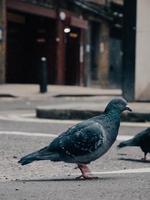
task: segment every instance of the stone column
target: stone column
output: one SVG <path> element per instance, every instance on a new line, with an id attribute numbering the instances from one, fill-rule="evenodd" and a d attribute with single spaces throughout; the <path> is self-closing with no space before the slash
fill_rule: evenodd
<path id="1" fill-rule="evenodd" d="M 57 33 L 56 40 L 56 84 L 60 84 L 61 85 L 65 84 L 65 49 L 64 32 L 64 25 L 63 20 L 62 22 L 59 18 L 57 21 L 57 31 L 56 35 Z"/>
<path id="2" fill-rule="evenodd" d="M 124 18 L 123 37 L 123 60 L 122 79 L 122 84 L 123 96 L 129 101 L 130 101 L 134 100 L 135 90 L 135 46 L 136 28 L 136 1 L 138 0 L 125 0 L 124 5 Z"/>
<path id="3" fill-rule="evenodd" d="M 137 100 L 143 100 L 145 101 L 150 100 L 150 43 L 150 19 L 149 21 L 150 14 L 149 10 L 150 6 L 150 1 L 148 0 L 125 0 L 125 11 L 124 22 L 125 20 L 124 27 L 124 37 L 123 54 L 124 52 L 123 59 L 123 82 L 122 87 L 123 91 L 123 95 L 126 99 L 130 101 Z"/>
<path id="4" fill-rule="evenodd" d="M 99 64 L 98 63 L 99 69 L 98 69 L 100 84 L 100 86 L 104 88 L 107 88 L 109 84 L 108 82 L 109 72 L 109 28 L 108 24 L 104 22 L 104 23 L 101 24 L 100 29 L 100 37 L 99 50 L 98 55 L 99 53 L 98 60 L 99 58 L 98 62 Z"/>
<path id="5" fill-rule="evenodd" d="M 5 0 L 1 0 L 0 3 L 0 83 L 4 83 L 5 81 L 5 66 L 6 50 L 6 4 Z"/>
<path id="6" fill-rule="evenodd" d="M 136 58 L 135 63 L 136 61 L 135 78 L 135 100 L 150 100 L 150 19 L 150 0 L 137 0 L 137 19 L 136 38 Z"/>
<path id="7" fill-rule="evenodd" d="M 85 46 L 84 50 L 85 48 L 84 59 L 84 85 L 86 86 L 90 86 L 91 84 L 91 27 L 89 22 L 88 25 L 88 29 L 85 29 L 84 32 L 84 42 Z"/>
<path id="8" fill-rule="evenodd" d="M 84 60 L 84 52 L 85 54 L 84 49 L 84 34 L 83 29 L 80 29 L 80 50 L 79 63 L 80 67 L 79 72 L 79 84 L 80 86 L 84 86 L 84 69 L 85 71 L 84 66 L 85 66 L 84 63 L 85 65 Z"/>

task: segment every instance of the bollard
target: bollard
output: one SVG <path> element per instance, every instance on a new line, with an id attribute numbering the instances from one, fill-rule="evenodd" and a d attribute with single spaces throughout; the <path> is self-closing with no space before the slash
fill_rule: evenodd
<path id="1" fill-rule="evenodd" d="M 46 57 L 41 57 L 41 61 L 39 73 L 39 81 L 40 89 L 40 93 L 46 93 L 47 91 L 47 82 L 48 82 L 47 78 L 48 80 L 47 75 L 47 61 Z"/>

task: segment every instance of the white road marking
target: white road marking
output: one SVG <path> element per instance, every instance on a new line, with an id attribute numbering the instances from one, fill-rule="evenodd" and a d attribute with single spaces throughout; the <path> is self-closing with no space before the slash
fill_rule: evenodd
<path id="1" fill-rule="evenodd" d="M 131 127 L 144 127 L 142 128 L 150 127 L 150 122 L 142 122 L 144 123 L 140 122 L 121 122 L 121 126 L 123 126 L 128 127 L 126 126 Z"/>
<path id="2" fill-rule="evenodd" d="M 0 131 L 0 135 L 13 135 L 24 136 L 39 137 L 50 137 L 54 138 L 58 136 L 54 134 L 42 133 L 35 133 L 31 132 L 33 133 L 29 132 L 25 132 L 11 131 Z"/>
<path id="3" fill-rule="evenodd" d="M 24 136 L 39 137 L 47 137 L 51 138 L 50 137 L 54 138 L 58 136 L 57 134 L 42 133 L 33 132 L 29 132 L 15 131 L 0 131 L 0 135 L 13 135 Z M 118 135 L 117 140 L 119 141 L 126 140 L 132 138 L 132 136 L 124 135 Z"/>
<path id="4" fill-rule="evenodd" d="M 121 141 L 130 139 L 134 136 L 126 135 L 118 135 L 117 138 L 118 141 Z"/>
<path id="5" fill-rule="evenodd" d="M 93 172 L 93 174 L 99 174 L 97 175 L 106 174 L 122 174 L 137 173 L 150 173 L 150 168 L 149 167 L 147 168 L 139 168 L 131 169 L 119 170 L 113 171 L 99 172 Z"/>
<path id="6" fill-rule="evenodd" d="M 123 170 L 109 171 L 104 171 L 102 172 L 92 171 L 93 176 L 94 175 L 100 175 L 115 174 L 129 174 L 144 173 L 150 173 L 150 168 L 148 167 L 144 167 L 146 168 L 141 168 L 127 169 Z M 81 175 L 78 173 L 74 174 L 76 173 L 72 174 L 75 176 Z"/>
<path id="7" fill-rule="evenodd" d="M 12 121 L 27 122 L 43 123 L 49 123 L 53 124 L 51 123 L 60 124 L 75 124 L 81 122 L 81 120 L 66 120 L 50 119 L 36 118 L 35 115 L 31 114 L 20 114 L 16 115 L 10 114 L 8 115 L 0 115 L 0 120 L 8 121 Z"/>

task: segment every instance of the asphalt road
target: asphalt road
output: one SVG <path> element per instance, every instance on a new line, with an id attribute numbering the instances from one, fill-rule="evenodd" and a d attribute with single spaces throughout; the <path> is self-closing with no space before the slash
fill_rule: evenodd
<path id="1" fill-rule="evenodd" d="M 23 110 L 19 110 L 14 113 L 13 109 L 9 110 L 2 109 L 4 110 L 0 112 L 0 190 L 0 200 L 63 200 L 61 199 L 70 200 L 80 199 L 85 200 L 97 200 L 101 199 L 106 200 L 148 200 L 150 196 L 150 162 L 142 162 L 141 159 L 144 156 L 140 149 L 136 148 L 129 148 L 118 150 L 116 147 L 119 141 L 126 139 L 141 130 L 150 125 L 150 124 L 122 124 L 119 133 L 117 140 L 109 152 L 95 162 L 91 163 L 90 167 L 91 171 L 99 177 L 97 180 L 76 180 L 75 178 L 80 174 L 79 170 L 74 169 L 75 165 L 62 163 L 54 163 L 47 161 L 41 161 L 25 166 L 20 166 L 17 162 L 22 156 L 47 145 L 56 135 L 67 129 L 69 127 L 78 122 L 74 121 L 40 120 L 34 118 L 34 112 L 30 110 L 25 111 Z"/>

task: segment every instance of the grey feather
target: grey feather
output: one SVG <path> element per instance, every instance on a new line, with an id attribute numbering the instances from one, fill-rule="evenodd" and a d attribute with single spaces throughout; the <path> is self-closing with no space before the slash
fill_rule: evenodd
<path id="1" fill-rule="evenodd" d="M 56 138 L 46 147 L 40 150 L 26 156 L 22 158 L 19 162 L 23 165 L 30 163 L 37 160 L 63 161 L 69 163 L 86 164 L 97 159 L 107 152 L 114 142 L 115 142 L 120 124 L 120 118 L 121 114 L 124 110 L 128 110 L 127 103 L 123 98 L 117 98 L 110 101 L 106 107 L 104 112 L 100 115 L 89 119 L 77 124 L 70 128 L 65 132 L 61 134 Z"/>
<path id="2" fill-rule="evenodd" d="M 135 146 L 140 147 L 145 154 L 146 155 L 148 153 L 150 153 L 150 128 L 148 128 L 146 129 L 141 132 L 137 134 L 131 139 L 121 142 L 118 146 L 120 148 L 130 146 Z"/>

